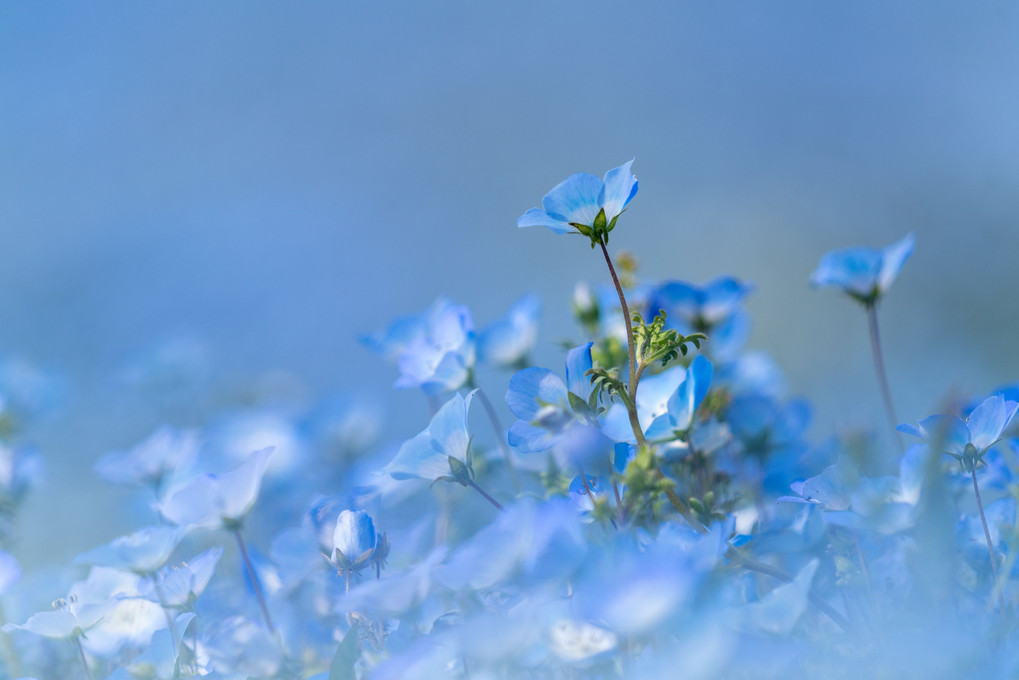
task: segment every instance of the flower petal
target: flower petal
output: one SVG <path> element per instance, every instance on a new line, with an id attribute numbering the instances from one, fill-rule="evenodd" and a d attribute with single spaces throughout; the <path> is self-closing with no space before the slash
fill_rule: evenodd
<path id="1" fill-rule="evenodd" d="M 592 225 L 601 208 L 600 201 L 604 186 L 601 179 L 588 173 L 578 173 L 571 176 L 552 189 L 542 200 L 542 207 L 548 215 L 562 222 Z"/>
<path id="2" fill-rule="evenodd" d="M 604 194 L 602 204 L 607 221 L 611 222 L 612 219 L 619 215 L 632 198 L 637 194 L 638 184 L 630 169 L 634 161 L 632 160 L 624 164 L 608 171 L 604 177 Z"/>

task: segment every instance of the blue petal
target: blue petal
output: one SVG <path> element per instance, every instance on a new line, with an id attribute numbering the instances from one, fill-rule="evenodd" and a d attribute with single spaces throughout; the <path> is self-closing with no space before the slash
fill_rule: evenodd
<path id="1" fill-rule="evenodd" d="M 626 408 L 622 404 L 616 403 L 610 406 L 608 410 L 600 417 L 602 430 L 604 434 L 617 442 L 635 444 L 636 440 L 631 426 Z"/>
<path id="2" fill-rule="evenodd" d="M 601 207 L 599 202 L 603 189 L 602 179 L 587 173 L 577 173 L 568 178 L 551 190 L 542 200 L 542 207 L 548 215 L 562 222 L 592 225 Z"/>
<path id="3" fill-rule="evenodd" d="M 511 426 L 508 433 L 508 444 L 524 453 L 534 453 L 548 450 L 558 441 L 559 433 L 542 428 L 538 428 L 523 420 L 517 420 Z"/>
<path id="4" fill-rule="evenodd" d="M 940 443 L 942 451 L 961 455 L 970 439 L 969 429 L 963 421 L 953 416 L 943 415 L 935 415 L 918 422 L 919 429 L 924 439 L 932 443 Z"/>
<path id="5" fill-rule="evenodd" d="M 450 472 L 448 460 L 435 450 L 430 433 L 426 430 L 403 444 L 394 458 L 385 468 L 385 472 L 398 480 L 420 478 L 433 480 Z"/>
<path id="6" fill-rule="evenodd" d="M 752 284 L 744 284 L 732 277 L 724 276 L 713 280 L 703 287 L 700 315 L 707 323 L 714 324 L 735 312 L 741 305 L 743 300 L 754 288 Z"/>
<path id="7" fill-rule="evenodd" d="M 469 437 L 467 423 L 467 414 L 474 392 L 470 392 L 466 399 L 458 393 L 454 394 L 439 410 L 432 419 L 428 427 L 428 431 L 433 441 L 433 447 L 442 454 L 443 461 L 448 455 L 464 461 L 469 443 Z"/>
<path id="8" fill-rule="evenodd" d="M 531 208 L 517 219 L 517 224 L 518 228 L 537 226 L 544 226 L 559 234 L 570 233 L 578 233 L 577 229 L 573 227 L 568 223 L 551 216 L 543 210 L 536 208 Z"/>
<path id="9" fill-rule="evenodd" d="M 532 421 L 542 404 L 567 405 L 567 390 L 561 378 L 547 369 L 535 367 L 520 370 L 511 378 L 506 396 L 506 402 L 512 412 L 519 418 L 525 421 Z"/>
<path id="10" fill-rule="evenodd" d="M 602 205 L 605 211 L 605 217 L 609 221 L 618 216 L 637 192 L 638 184 L 630 169 L 633 162 L 632 160 L 607 172 L 604 178 L 604 195 Z"/>
<path id="11" fill-rule="evenodd" d="M 911 233 L 898 242 L 889 246 L 882 251 L 882 261 L 877 280 L 877 287 L 882 292 L 886 291 L 894 281 L 906 261 L 913 252 L 915 241 L 914 235 Z"/>
<path id="12" fill-rule="evenodd" d="M 593 366 L 591 351 L 593 344 L 589 342 L 568 351 L 566 359 L 566 384 L 569 391 L 586 401 L 589 397 L 592 389 L 590 377 L 586 375 L 586 371 L 590 370 Z"/>
<path id="13" fill-rule="evenodd" d="M 1016 413 L 1017 402 L 1006 402 L 1002 395 L 998 394 L 986 399 L 974 409 L 967 420 L 967 425 L 970 435 L 970 442 L 981 452 L 1000 439 L 1002 433 Z"/>
<path id="14" fill-rule="evenodd" d="M 825 255 L 811 277 L 811 284 L 816 287 L 823 286 L 833 286 L 841 288 L 848 293 L 866 297 L 874 294 L 882 264 L 882 254 L 870 249 L 857 248 L 831 252 Z"/>

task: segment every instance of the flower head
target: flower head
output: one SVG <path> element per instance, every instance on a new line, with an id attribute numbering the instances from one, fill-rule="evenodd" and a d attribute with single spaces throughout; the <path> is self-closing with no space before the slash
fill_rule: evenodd
<path id="1" fill-rule="evenodd" d="M 370 565 L 375 564 L 377 574 L 388 552 L 388 542 L 385 534 L 377 535 L 372 517 L 362 510 L 344 510 L 338 515 L 333 536 L 333 553 L 330 560 L 341 574 L 353 574 Z"/>
<path id="2" fill-rule="evenodd" d="M 602 238 L 607 242 L 608 234 L 615 226 L 617 218 L 637 192 L 639 184 L 630 169 L 633 159 L 623 165 L 608 171 L 602 179 L 587 173 L 574 174 L 552 189 L 543 199 L 541 208 L 531 208 L 517 220 L 517 227 L 544 226 L 558 233 L 578 233 L 590 237 L 593 248 Z"/>
<path id="3" fill-rule="evenodd" d="M 1000 393 L 986 399 L 973 410 L 965 420 L 949 415 L 935 415 L 920 421 L 916 426 L 907 424 L 897 426 L 899 431 L 918 437 L 926 441 L 940 444 L 941 449 L 962 462 L 967 468 L 982 459 L 987 450 L 1000 440 L 1002 434 L 1019 409 L 1019 403 L 1005 400 Z"/>
<path id="4" fill-rule="evenodd" d="M 436 413 L 426 429 L 402 445 L 396 456 L 384 469 L 397 480 L 416 478 L 432 480 L 444 479 L 461 474 L 471 474 L 470 457 L 470 437 L 467 424 L 467 416 L 473 392 L 465 398 L 456 392 Z"/>
<path id="5" fill-rule="evenodd" d="M 831 286 L 841 288 L 844 292 L 865 305 L 872 305 L 884 294 L 894 281 L 905 262 L 912 253 L 915 241 L 913 234 L 908 234 L 905 238 L 881 250 L 862 248 L 854 248 L 830 252 L 823 257 L 811 277 L 811 283 L 814 287 Z"/>

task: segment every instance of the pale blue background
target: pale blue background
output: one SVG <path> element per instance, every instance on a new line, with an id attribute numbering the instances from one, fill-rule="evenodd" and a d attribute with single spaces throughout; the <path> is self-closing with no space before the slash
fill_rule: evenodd
<path id="1" fill-rule="evenodd" d="M 106 449 L 129 445 L 150 431 L 161 417 L 134 405 L 115 378 L 129 358 L 161 339 L 181 334 L 204 341 L 217 394 L 241 393 L 266 371 L 283 370 L 303 381 L 310 396 L 337 389 L 388 399 L 396 439 L 423 428 L 421 398 L 387 391 L 395 372 L 356 344 L 355 334 L 424 308 L 440 293 L 471 305 L 479 325 L 496 317 L 523 291 L 537 291 L 546 303 L 540 360 L 559 366 L 554 342 L 572 333 L 564 313 L 575 280 L 605 281 L 603 265 L 582 241 L 514 227 L 515 218 L 570 172 L 606 170 L 635 156 L 641 190 L 611 242 L 638 254 L 645 277 L 681 277 L 698 283 L 725 272 L 753 281 L 754 347 L 769 349 L 787 369 L 793 390 L 818 404 L 817 436 L 880 417 L 862 313 L 833 293 L 809 291 L 806 280 L 823 251 L 853 245 L 882 246 L 913 230 L 918 248 L 882 311 L 892 383 L 903 421 L 926 416 L 951 389 L 975 393 L 1017 378 L 1015 303 L 1019 230 L 1019 7 L 1013 3 L 897 2 L 503 2 L 282 3 L 246 2 L 3 3 L 0 12 L 0 348 L 65 374 L 71 387 L 65 414 L 35 434 L 49 458 L 49 488 L 31 499 L 19 549 L 23 559 L 58 563 L 139 523 L 128 517 L 105 518 L 125 497 L 91 478 L 91 463 Z"/>

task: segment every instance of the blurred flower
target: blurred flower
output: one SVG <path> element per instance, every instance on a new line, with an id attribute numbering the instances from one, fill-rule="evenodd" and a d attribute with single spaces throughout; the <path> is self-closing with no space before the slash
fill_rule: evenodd
<path id="1" fill-rule="evenodd" d="M 571 176 L 552 189 L 542 200 L 542 208 L 531 208 L 517 220 L 517 227 L 545 226 L 557 233 L 579 233 L 591 237 L 593 246 L 598 237 L 605 237 L 614 228 L 617 218 L 637 192 L 639 184 L 630 169 L 633 159 L 623 165 L 608 171 L 602 179 L 587 173 L 578 173 Z"/>
<path id="2" fill-rule="evenodd" d="M 478 336 L 477 348 L 480 361 L 502 367 L 510 367 L 526 365 L 526 360 L 537 339 L 537 322 L 541 307 L 540 299 L 535 294 L 527 294 L 517 300 L 508 312 L 505 317 L 487 326 Z"/>
<path id="3" fill-rule="evenodd" d="M 142 442 L 125 452 L 111 452 L 102 456 L 95 465 L 96 473 L 105 480 L 115 483 L 150 485 L 158 490 L 162 483 L 176 471 L 185 470 L 190 466 L 196 457 L 200 447 L 200 436 L 196 430 L 183 430 L 165 426 L 160 428 Z"/>
<path id="4" fill-rule="evenodd" d="M 158 526 L 143 529 L 126 536 L 119 537 L 108 544 L 91 550 L 76 557 L 74 562 L 131 571 L 140 574 L 151 574 L 165 563 L 186 532 L 179 527 Z"/>
<path id="5" fill-rule="evenodd" d="M 704 349 L 714 358 L 727 361 L 734 360 L 746 342 L 750 331 L 750 320 L 743 304 L 745 297 L 755 289 L 752 284 L 743 283 L 732 277 L 724 276 L 715 279 L 702 286 L 698 286 L 678 280 L 664 282 L 649 292 L 646 318 L 652 318 L 663 310 L 667 315 L 666 328 L 674 329 L 686 336 L 694 332 L 706 333 L 710 338 Z"/>
<path id="6" fill-rule="evenodd" d="M 223 548 L 215 545 L 188 561 L 159 570 L 153 578 L 143 582 L 140 588 L 140 595 L 169 608 L 182 609 L 192 609 L 197 599 L 204 591 L 210 581 L 223 554 Z"/>
<path id="7" fill-rule="evenodd" d="M 179 525 L 234 528 L 240 524 L 257 499 L 268 461 L 273 449 L 267 448 L 251 454 L 243 464 L 221 475 L 202 474 L 170 491 L 158 505 L 159 512 L 170 522 Z"/>
<path id="8" fill-rule="evenodd" d="M 847 294 L 865 305 L 872 305 L 885 293 L 894 281 L 905 262 L 913 251 L 915 240 L 913 235 L 909 234 L 901 240 L 881 250 L 862 248 L 854 248 L 830 252 L 823 257 L 810 279 L 813 287 L 833 286 L 841 289 Z"/>

